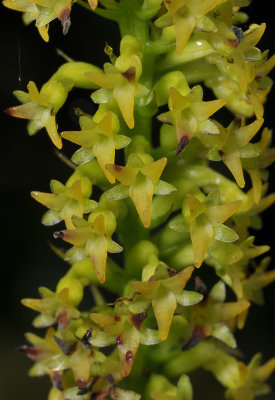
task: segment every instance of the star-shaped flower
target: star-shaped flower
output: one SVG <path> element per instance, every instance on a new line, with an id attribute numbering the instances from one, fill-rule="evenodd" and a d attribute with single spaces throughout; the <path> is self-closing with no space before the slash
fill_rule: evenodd
<path id="1" fill-rule="evenodd" d="M 30 23 L 34 20 L 38 20 L 41 12 L 35 3 L 31 2 L 28 0 L 4 0 L 3 5 L 11 9 L 23 12 L 23 20 L 25 24 L 29 24 Z M 47 42 L 49 41 L 48 28 L 48 24 L 46 23 L 45 25 L 37 26 L 39 33 L 43 39 L 43 40 Z"/>
<path id="2" fill-rule="evenodd" d="M 211 192 L 203 202 L 192 194 L 187 194 L 182 209 L 183 214 L 176 217 L 170 221 L 169 226 L 170 228 L 179 232 L 190 232 L 194 255 L 194 266 L 198 268 L 201 266 L 209 245 L 212 239 L 228 242 L 233 242 L 237 240 L 238 236 L 235 231 L 223 224 L 230 217 L 240 208 L 242 202 L 238 200 L 227 204 L 219 204 L 219 195 L 215 192 Z"/>
<path id="3" fill-rule="evenodd" d="M 228 326 L 229 322 L 237 316 L 248 310 L 250 303 L 245 300 L 241 300 L 233 302 L 225 302 L 226 292 L 226 288 L 224 282 L 220 281 L 214 285 L 209 295 L 206 288 L 199 278 L 196 278 L 197 290 L 205 295 L 202 302 L 189 309 L 183 308 L 182 313 L 190 324 L 192 332 L 191 336 L 186 344 L 184 345 L 184 349 L 187 350 L 194 346 L 202 339 L 209 336 L 216 337 L 227 345 L 234 348 L 237 346 L 233 335 Z"/>
<path id="4" fill-rule="evenodd" d="M 36 200 L 50 209 L 50 210 L 45 213 L 42 219 L 42 223 L 46 225 L 54 225 L 64 219 L 67 229 L 74 229 L 74 225 L 72 221 L 72 216 L 83 217 L 83 213 L 88 213 L 92 211 L 97 207 L 97 203 L 95 201 L 88 198 L 91 193 L 91 184 L 86 180 L 80 179 L 73 182 L 71 186 L 67 187 L 55 180 L 52 180 L 50 184 L 53 193 L 46 193 L 34 191 L 31 192 L 31 196 Z"/>
<path id="5" fill-rule="evenodd" d="M 28 0 L 4 0 L 3 3 L 6 7 L 19 11 L 23 12 L 23 19 L 26 24 L 30 24 L 34 19 L 36 22 L 36 26 L 42 38 L 47 42 L 49 41 L 49 37 L 48 32 L 50 22 L 55 19 L 58 18 L 62 24 L 63 28 L 63 33 L 67 34 L 71 23 L 70 21 L 70 17 L 72 2 L 72 0 L 36 0 L 32 2 Z"/>
<path id="6" fill-rule="evenodd" d="M 261 63 L 261 58 L 259 54 L 255 55 L 255 47 L 261 38 L 265 30 L 266 24 L 257 25 L 255 24 L 250 26 L 248 30 L 244 32 L 239 28 L 233 26 L 232 29 L 224 22 L 214 19 L 217 30 L 214 32 L 200 34 L 206 38 L 216 51 L 205 58 L 208 63 L 215 64 L 222 73 L 230 79 L 238 83 L 241 93 L 247 93 L 248 85 L 252 82 L 256 76 L 257 72 L 257 62 Z M 259 62 L 256 58 L 260 58 Z M 256 57 L 255 62 L 253 57 Z"/>
<path id="7" fill-rule="evenodd" d="M 57 110 L 54 110 L 54 106 L 48 102 L 44 96 L 39 93 L 36 86 L 34 82 L 30 81 L 27 86 L 28 90 L 28 94 L 22 91 L 15 91 L 14 94 L 17 98 L 23 104 L 19 106 L 11 107 L 4 111 L 9 115 L 16 117 L 31 120 L 28 124 L 28 132 L 31 136 L 38 132 L 41 128 L 45 127 L 50 138 L 54 144 L 58 149 L 62 149 L 62 142 L 60 137 L 57 131 L 57 127 L 56 123 L 55 114 Z M 72 88 L 71 84 L 69 88 L 68 86 L 68 91 Z"/>
<path id="8" fill-rule="evenodd" d="M 109 190 L 106 194 L 106 198 L 117 200 L 130 196 L 136 208 L 143 225 L 147 228 L 150 226 L 151 208 L 152 204 L 153 194 L 168 194 L 176 190 L 173 186 L 161 181 L 160 177 L 168 160 L 164 157 L 156 161 L 148 154 L 142 153 L 130 153 L 126 166 L 113 165 L 109 164 L 105 167 L 121 184 Z"/>
<path id="9" fill-rule="evenodd" d="M 90 257 L 93 267 L 98 278 L 101 284 L 105 282 L 105 273 L 107 257 L 107 252 L 112 253 L 118 253 L 122 251 L 122 247 L 115 242 L 107 235 L 106 228 L 108 221 L 105 221 L 105 216 L 101 212 L 94 217 L 91 213 L 89 218 L 90 222 L 80 218 L 73 218 L 72 222 L 75 229 L 55 232 L 54 237 L 60 237 L 65 241 L 75 246 L 67 252 L 67 257 L 69 258 L 73 256 L 75 260 L 75 255 L 72 255 L 72 252 L 77 253 L 79 259 L 87 257 Z"/>
<path id="10" fill-rule="evenodd" d="M 252 189 L 253 199 L 256 204 L 260 202 L 262 194 L 262 170 L 270 166 L 275 160 L 275 149 L 267 147 L 271 144 L 272 132 L 266 128 L 262 132 L 261 140 L 257 143 L 249 144 L 242 152 L 242 159 L 241 159 L 243 168 L 249 173 L 251 179 L 252 185 Z"/>
<path id="11" fill-rule="evenodd" d="M 163 15 L 156 22 L 156 26 L 160 27 L 174 24 L 175 29 L 176 39 L 176 49 L 178 54 L 182 53 L 193 31 L 196 26 L 205 15 L 216 7 L 223 0 L 165 0 L 164 3 L 168 10 L 168 13 Z"/>
<path id="12" fill-rule="evenodd" d="M 99 123 L 95 123 L 92 118 L 85 116 L 80 117 L 80 121 L 81 131 L 68 131 L 60 133 L 62 137 L 75 143 L 81 146 L 83 146 L 73 155 L 72 160 L 78 164 L 81 164 L 87 162 L 96 157 L 100 166 L 110 183 L 115 183 L 115 177 L 108 172 L 105 167 L 106 164 L 113 164 L 115 159 L 115 149 L 120 149 L 126 146 L 130 143 L 131 139 L 123 135 L 118 135 L 119 129 L 119 122 L 117 116 L 109 110 L 102 118 Z"/>
<path id="13" fill-rule="evenodd" d="M 56 292 L 56 293 L 44 287 L 40 287 L 39 292 L 42 298 L 43 299 L 34 299 L 28 298 L 22 299 L 22 304 L 42 314 L 36 317 L 33 323 L 35 327 L 46 327 L 58 322 L 60 330 L 66 328 L 71 320 L 74 319 L 79 318 L 80 314 L 78 310 L 74 306 L 71 301 L 69 288 L 65 288 L 61 290 Z"/>
<path id="14" fill-rule="evenodd" d="M 137 40 L 133 36 L 127 35 L 123 37 L 120 46 L 120 51 L 121 55 L 116 60 L 114 65 L 107 63 L 104 66 L 104 73 L 88 72 L 86 76 L 102 88 L 92 94 L 92 98 L 95 103 L 106 103 L 110 102 L 114 99 L 120 110 L 123 118 L 130 129 L 134 127 L 134 98 L 144 96 L 149 92 L 146 87 L 138 83 L 140 77 L 142 72 L 142 66 L 141 59 L 142 57 L 141 48 Z"/>
<path id="15" fill-rule="evenodd" d="M 169 332 L 174 313 L 178 304 L 185 306 L 195 304 L 201 301 L 203 297 L 201 294 L 194 292 L 183 290 L 185 286 L 190 278 L 194 268 L 190 266 L 178 273 L 172 276 L 169 275 L 169 271 L 164 264 L 159 264 L 156 268 L 154 273 L 149 280 L 145 282 L 139 281 L 132 282 L 131 284 L 135 291 L 139 292 L 148 300 L 152 301 L 152 305 L 157 322 L 159 331 L 159 336 L 161 340 L 166 340 Z"/>
<path id="16" fill-rule="evenodd" d="M 111 315 L 96 313 L 90 314 L 90 319 L 103 329 L 103 332 L 99 332 L 91 338 L 91 343 L 95 346 L 101 347 L 116 343 L 122 368 L 123 376 L 128 376 L 131 371 L 136 353 L 140 343 L 144 343 L 143 338 L 144 331 L 141 326 L 147 316 L 146 312 L 136 313 L 130 313 L 126 304 L 122 303 L 118 305 L 124 310 L 117 315 L 115 308 L 115 314 Z M 154 344 L 158 342 L 156 339 L 154 342 L 145 344 Z"/>
<path id="17" fill-rule="evenodd" d="M 240 126 L 240 121 L 236 120 L 231 123 L 227 129 L 226 129 L 219 125 L 220 134 L 211 138 L 204 135 L 200 135 L 200 139 L 206 147 L 211 148 L 210 152 L 208 154 L 209 159 L 217 161 L 222 159 L 224 163 L 228 168 L 234 177 L 238 185 L 242 188 L 245 186 L 245 183 L 241 158 L 245 151 L 250 140 L 254 137 L 261 127 L 264 121 L 263 119 L 258 119 L 253 122 L 245 126 Z"/>
<path id="18" fill-rule="evenodd" d="M 221 99 L 205 102 L 202 101 L 203 94 L 201 86 L 196 86 L 187 94 L 183 96 L 177 88 L 171 87 L 169 90 L 170 95 L 169 104 L 170 111 L 159 115 L 158 119 L 164 123 L 172 124 L 176 126 L 176 133 L 178 144 L 176 155 L 183 151 L 186 146 L 190 141 L 196 132 L 201 132 L 204 134 L 208 134 L 215 135 L 219 134 L 219 130 L 215 124 L 209 120 L 209 117 L 218 110 L 225 105 L 226 101 Z"/>
<path id="19" fill-rule="evenodd" d="M 256 397 L 254 396 L 264 395 L 269 393 L 271 389 L 269 385 L 264 383 L 275 370 L 275 358 L 271 359 L 264 364 L 260 366 L 261 360 L 261 354 L 256 354 L 252 359 L 248 365 L 245 365 L 243 362 L 239 362 L 239 379 L 233 387 L 229 388 L 226 392 L 226 398 L 233 400 L 239 400 L 243 399 L 252 400 Z"/>

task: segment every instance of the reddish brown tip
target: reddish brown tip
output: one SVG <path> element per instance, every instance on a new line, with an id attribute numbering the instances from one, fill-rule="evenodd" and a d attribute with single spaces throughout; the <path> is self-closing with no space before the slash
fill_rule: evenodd
<path id="1" fill-rule="evenodd" d="M 190 140 L 189 136 L 185 134 L 184 136 L 183 134 L 178 144 L 175 154 L 175 156 L 177 156 L 183 151 L 190 141 Z"/>
<path id="2" fill-rule="evenodd" d="M 132 313 L 131 320 L 131 321 L 136 328 L 137 329 L 139 330 L 142 324 L 147 317 L 147 313 L 145 312 L 139 312 L 141 313 L 133 314 Z"/>
<path id="3" fill-rule="evenodd" d="M 122 72 L 122 76 L 124 76 L 130 83 L 134 83 L 135 82 L 136 74 L 136 69 L 135 67 L 131 67 L 128 69 L 123 73 Z"/>

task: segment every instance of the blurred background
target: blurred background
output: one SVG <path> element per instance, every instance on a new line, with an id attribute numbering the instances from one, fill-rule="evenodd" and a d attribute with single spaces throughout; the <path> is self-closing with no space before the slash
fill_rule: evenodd
<path id="1" fill-rule="evenodd" d="M 30 198 L 30 190 L 49 191 L 49 181 L 54 178 L 64 182 L 71 172 L 67 166 L 59 160 L 45 132 L 41 132 L 32 138 L 27 135 L 25 121 L 6 116 L 2 112 L 5 108 L 18 104 L 11 91 L 18 89 L 25 90 L 29 81 L 33 80 L 39 89 L 64 61 L 56 52 L 57 47 L 74 59 L 90 62 L 100 66 L 108 60 L 103 50 L 106 40 L 118 54 L 119 42 L 119 34 L 117 26 L 111 22 L 106 23 L 99 17 L 75 4 L 72 14 L 72 24 L 67 36 L 63 37 L 60 22 L 56 20 L 50 24 L 50 43 L 43 42 L 33 24 L 27 27 L 22 26 L 20 13 L 12 11 L 0 6 L 0 50 L 1 58 L 0 77 L 1 97 L 0 101 L 1 135 L 1 209 L 2 230 L 1 249 L 2 268 L 1 272 L 0 357 L 0 397 L 4 400 L 46 400 L 49 386 L 48 378 L 29 379 L 26 372 L 32 363 L 15 350 L 17 346 L 25 343 L 24 331 L 36 331 L 30 326 L 35 313 L 19 304 L 22 297 L 37 297 L 37 288 L 42 285 L 54 290 L 56 283 L 65 272 L 68 267 L 49 249 L 48 242 L 52 237 L 52 230 L 41 225 L 40 221 L 45 209 Z M 247 363 L 256 352 L 262 352 L 264 361 L 275 355 L 275 284 L 265 290 L 266 307 L 252 306 L 245 329 L 237 334 L 239 347 L 245 355 L 244 359 Z M 93 114 L 94 108 L 89 97 L 90 91 L 74 90 L 69 96 L 66 106 L 59 114 L 58 120 L 60 129 L 78 130 L 77 120 L 72 109 L 79 107 Z M 272 15 L 265 2 L 254 1 L 248 10 L 251 23 L 267 22 L 267 30 L 259 45 L 261 49 L 274 49 L 275 30 Z M 219 400 L 223 398 L 223 390 L 208 373 L 197 372 L 191 376 L 195 387 L 195 400 Z M 256 243 L 272 245 L 274 240 L 274 212 L 269 210 L 264 216 L 265 229 L 257 234 Z M 275 116 L 274 109 L 275 95 L 273 90 L 265 107 L 266 126 L 275 126 Z M 275 167 L 271 171 L 271 191 L 275 189 L 274 177 Z M 67 143 L 64 147 L 64 153 L 70 156 L 73 150 Z M 263 398 L 271 400 L 275 398 L 274 394 Z M 275 388 L 275 378 L 271 382 Z"/>

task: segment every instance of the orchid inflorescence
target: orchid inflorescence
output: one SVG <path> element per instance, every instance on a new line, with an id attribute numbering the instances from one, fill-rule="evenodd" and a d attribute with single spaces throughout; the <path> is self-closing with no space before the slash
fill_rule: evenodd
<path id="1" fill-rule="evenodd" d="M 120 55 L 116 56 L 109 44 L 104 50 L 109 59 L 102 69 L 85 62 L 68 61 L 39 89 L 32 80 L 27 86 L 28 92 L 15 91 L 14 95 L 22 104 L 6 109 L 7 114 L 28 120 L 28 133 L 32 135 L 45 128 L 53 144 L 60 150 L 64 139 L 80 146 L 67 163 L 73 166 L 73 172 L 65 184 L 55 180 L 50 182 L 51 193 L 32 191 L 32 197 L 48 208 L 42 219 L 44 225 L 51 226 L 64 221 L 65 225 L 54 233 L 54 237 L 73 245 L 65 252 L 52 245 L 70 266 L 66 275 L 59 280 L 55 291 L 39 287 L 40 299 L 22 299 L 23 304 L 39 313 L 32 323 L 37 328 L 47 328 L 43 337 L 27 332 L 26 339 L 30 344 L 19 347 L 34 362 L 30 376 L 49 375 L 52 385 L 48 400 L 101 400 L 105 399 L 132 400 L 193 400 L 193 390 L 188 373 L 200 367 L 212 373 L 225 389 L 225 398 L 235 400 L 250 400 L 271 390 L 265 382 L 275 369 L 275 357 L 263 364 L 258 353 L 247 366 L 238 359 L 235 331 L 244 327 L 251 303 L 263 304 L 263 287 L 275 280 L 275 270 L 268 270 L 269 258 L 257 259 L 270 248 L 255 244 L 249 228 L 261 229 L 260 213 L 275 202 L 275 194 L 267 194 L 268 178 L 267 168 L 275 159 L 275 150 L 270 147 L 271 131 L 264 124 L 264 103 L 273 83 L 267 75 L 275 65 L 275 59 L 256 47 L 265 30 L 265 24 L 253 24 L 245 31 L 241 26 L 249 18 L 242 8 L 251 2 L 244 0 L 88 0 L 3 0 L 5 6 L 22 12 L 25 24 L 34 21 L 44 41 L 49 41 L 49 23 L 56 18 L 60 19 L 65 35 L 69 28 L 71 8 L 77 3 L 103 17 L 118 22 L 121 32 Z M 91 99 L 99 106 L 93 116 L 78 110 L 80 130 L 59 132 L 55 117 L 74 87 L 92 90 Z M 199 277 L 199 268 L 212 268 L 218 277 L 209 290 Z M 79 310 L 86 287 L 91 287 L 95 305 L 84 311 Z M 226 107 L 231 113 L 231 123 L 225 127 L 214 114 Z M 158 146 L 152 144 L 152 118 L 161 124 Z M 216 99 L 204 100 L 204 87 L 211 88 Z M 92 186 L 97 186 L 102 193 L 97 202 L 92 198 Z M 109 304 L 100 289 L 107 289 L 114 300 Z M 220 161 L 224 164 L 231 179 L 218 171 Z M 121 253 L 120 264 L 111 257 L 112 253 Z M 226 298 L 228 289 L 236 296 L 230 302 Z M 125 163 L 116 161 L 117 154 L 124 156 Z"/>

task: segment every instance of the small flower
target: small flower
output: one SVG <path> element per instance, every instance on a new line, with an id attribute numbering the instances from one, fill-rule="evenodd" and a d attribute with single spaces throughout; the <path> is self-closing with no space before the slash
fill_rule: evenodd
<path id="1" fill-rule="evenodd" d="M 30 81 L 27 86 L 29 94 L 22 91 L 15 91 L 14 94 L 23 104 L 19 106 L 11 107 L 5 110 L 6 114 L 19 118 L 21 118 L 30 120 L 28 127 L 28 134 L 33 135 L 39 130 L 43 127 L 45 127 L 50 138 L 54 144 L 58 149 L 62 149 L 62 144 L 61 139 L 57 131 L 57 127 L 55 118 L 55 114 L 53 112 L 53 105 L 48 102 L 38 91 L 36 86 L 34 82 Z"/>
<path id="2" fill-rule="evenodd" d="M 45 213 L 42 219 L 42 223 L 46 225 L 54 225 L 64 219 L 67 229 L 74 229 L 74 225 L 72 221 L 72 216 L 83 217 L 83 213 L 88 213 L 92 211 L 97 207 L 97 203 L 93 200 L 88 199 L 91 193 L 91 186 L 87 179 L 78 179 L 71 184 L 68 188 L 56 180 L 52 180 L 50 184 L 53 193 L 46 193 L 34 191 L 31 192 L 31 196 L 40 203 L 51 209 Z"/>
<path id="3" fill-rule="evenodd" d="M 147 228 L 150 226 L 151 208 L 152 204 L 153 194 L 167 194 L 176 190 L 173 186 L 159 180 L 168 160 L 164 157 L 156 161 L 149 155 L 144 153 L 131 153 L 125 167 L 123 166 L 107 164 L 106 168 L 121 184 L 109 190 L 106 194 L 107 198 L 116 200 L 130 196 L 136 208 L 143 225 Z"/>
<path id="4" fill-rule="evenodd" d="M 245 186 L 245 183 L 241 158 L 245 151 L 250 140 L 254 137 L 261 127 L 264 121 L 263 119 L 258 119 L 253 122 L 245 126 L 240 126 L 240 121 L 236 120 L 231 123 L 227 129 L 225 129 L 219 124 L 220 134 L 210 138 L 200 135 L 200 139 L 206 147 L 211 148 L 213 149 L 208 153 L 209 159 L 216 161 L 222 160 L 231 172 L 235 179 L 238 185 L 242 188 Z"/>
<path id="5" fill-rule="evenodd" d="M 123 376 L 128 376 L 131 371 L 136 353 L 140 343 L 140 327 L 146 316 L 145 312 L 138 314 L 130 314 L 127 310 L 127 306 L 125 306 L 126 311 L 125 315 L 110 315 L 95 313 L 90 314 L 90 319 L 104 330 L 93 337 L 90 342 L 96 346 L 104 346 L 116 343 L 117 344 L 118 352 L 121 363 L 123 374 Z M 137 326 L 136 321 L 140 321 Z"/>
<path id="6" fill-rule="evenodd" d="M 214 135 L 219 134 L 219 130 L 215 124 L 209 120 L 209 117 L 218 110 L 225 105 L 226 101 L 221 99 L 205 102 L 202 101 L 203 92 L 201 86 L 195 86 L 189 93 L 182 95 L 179 90 L 173 87 L 169 88 L 170 98 L 169 105 L 170 111 L 159 115 L 158 119 L 164 123 L 173 124 L 176 128 L 176 133 L 178 145 L 176 152 L 176 155 L 180 154 L 188 144 L 196 132 L 202 132 L 203 134 Z"/>
<path id="7" fill-rule="evenodd" d="M 228 388 L 226 392 L 226 398 L 233 400 L 238 400 L 242 399 L 253 400 L 255 396 L 259 396 L 264 395 L 269 393 L 271 389 L 269 385 L 264 383 L 275 370 L 275 358 L 271 359 L 264 364 L 260 366 L 261 360 L 261 354 L 256 354 L 247 366 L 243 362 L 239 362 L 239 380 L 235 383 L 233 387 Z"/>
<path id="8" fill-rule="evenodd" d="M 120 149 L 126 146 L 130 143 L 131 139 L 123 135 L 118 135 L 119 129 L 119 122 L 117 116 L 109 110 L 98 123 L 95 123 L 92 118 L 85 116 L 80 117 L 80 125 L 82 129 L 81 131 L 68 131 L 60 133 L 62 137 L 75 143 L 81 146 L 83 146 L 73 155 L 72 160 L 78 164 L 87 162 L 96 157 L 101 168 L 110 183 L 115 183 L 115 177 L 109 173 L 105 167 L 105 165 L 114 163 L 115 157 L 115 149 Z"/>
<path id="9" fill-rule="evenodd" d="M 223 0 L 199 0 L 194 2 L 194 0 L 165 0 L 164 3 L 168 10 L 168 13 L 163 15 L 156 22 L 156 26 L 160 27 L 174 24 L 175 29 L 176 39 L 176 49 L 178 54 L 182 53 L 193 31 L 196 26 L 205 15 L 216 7 Z"/>
<path id="10" fill-rule="evenodd" d="M 71 0 L 36 0 L 32 2 L 28 0 L 4 0 L 3 3 L 6 7 L 19 11 L 23 12 L 23 19 L 26 25 L 35 20 L 36 22 L 36 26 L 42 38 L 47 42 L 49 41 L 49 37 L 48 33 L 49 23 L 54 19 L 58 18 L 62 24 L 63 28 L 63 34 L 67 34 L 71 23 L 70 21 L 70 17 L 72 2 Z"/>
<path id="11" fill-rule="evenodd" d="M 242 159 L 241 159 L 243 168 L 249 173 L 251 179 L 252 185 L 252 193 L 254 202 L 257 204 L 260 202 L 262 194 L 262 175 L 263 177 L 262 170 L 270 166 L 275 160 L 275 149 L 267 147 L 271 144 L 272 132 L 266 128 L 262 132 L 261 140 L 257 143 L 251 144 L 242 150 Z"/>
<path id="12" fill-rule="evenodd" d="M 107 256 L 107 252 L 112 253 L 118 253 L 122 251 L 122 247 L 115 242 L 107 235 L 106 228 L 108 221 L 105 220 L 106 216 L 100 212 L 94 217 L 92 213 L 89 218 L 90 222 L 83 219 L 74 217 L 72 221 L 74 229 L 55 232 L 54 236 L 62 238 L 65 241 L 73 245 L 74 247 L 68 251 L 65 257 L 69 258 L 73 257 L 75 262 L 77 256 L 78 260 L 86 257 L 90 257 L 93 267 L 98 278 L 101 284 L 105 282 L 105 272 Z"/>
<path id="13" fill-rule="evenodd" d="M 190 324 L 192 332 L 190 337 L 183 349 L 188 350 L 195 345 L 202 339 L 209 336 L 215 337 L 231 347 L 236 348 L 237 345 L 234 337 L 228 326 L 233 319 L 249 309 L 250 303 L 245 300 L 241 300 L 233 302 L 225 302 L 226 292 L 226 288 L 224 282 L 220 281 L 214 285 L 209 294 L 207 292 L 206 288 L 197 276 L 196 281 L 198 291 L 205 295 L 202 302 L 197 304 L 189 309 L 184 308 L 182 311 L 183 316 L 187 319 Z"/>
<path id="14" fill-rule="evenodd" d="M 58 322 L 60 330 L 66 328 L 72 319 L 76 319 L 80 317 L 80 313 L 72 304 L 70 298 L 70 290 L 67 288 L 62 289 L 56 293 L 44 287 L 38 288 L 42 299 L 34 299 L 26 298 L 21 301 L 23 305 L 41 313 L 38 317 L 36 317 L 33 323 L 35 327 L 46 327 Z"/>
<path id="15" fill-rule="evenodd" d="M 144 96 L 150 91 L 144 86 L 138 83 L 138 81 L 142 71 L 142 66 L 141 59 L 142 55 L 140 46 L 136 39 L 129 35 L 123 37 L 120 46 L 121 55 L 116 60 L 114 65 L 107 63 L 104 66 L 104 73 L 88 72 L 86 76 L 102 88 L 92 94 L 92 98 L 95 103 L 106 103 L 110 102 L 114 99 L 120 110 L 123 118 L 130 129 L 134 127 L 134 98 Z"/>
<path id="16" fill-rule="evenodd" d="M 216 51 L 205 58 L 208 63 L 215 64 L 222 73 L 230 79 L 238 83 L 241 92 L 246 94 L 249 85 L 254 79 L 257 73 L 257 66 L 261 61 L 260 53 L 255 47 L 261 38 L 265 30 L 266 24 L 257 25 L 255 24 L 250 26 L 248 30 L 244 32 L 240 29 L 236 27 L 229 28 L 226 23 L 222 23 L 221 21 L 216 21 L 216 32 L 202 33 L 202 36 L 205 37 Z"/>
<path id="17" fill-rule="evenodd" d="M 169 275 L 169 270 L 161 262 L 156 268 L 154 273 L 149 280 L 145 282 L 139 281 L 135 281 L 130 284 L 134 289 L 134 290 L 140 293 L 147 299 L 152 301 L 152 305 L 157 322 L 159 331 L 159 336 L 161 340 L 166 340 L 171 326 L 173 316 L 177 306 L 177 303 L 183 305 L 183 306 L 195 304 L 201 301 L 203 297 L 201 294 L 194 292 L 183 290 L 185 286 L 190 278 L 194 268 L 190 266 L 178 273 L 172 276 Z"/>
<path id="18" fill-rule="evenodd" d="M 228 242 L 235 242 L 238 238 L 237 233 L 223 223 L 235 213 L 240 207 L 242 203 L 240 200 L 226 204 L 219 205 L 219 197 L 216 192 L 211 192 L 204 201 L 201 201 L 191 193 L 187 194 L 183 206 L 182 211 L 183 215 L 179 215 L 169 222 L 169 227 L 172 229 L 179 232 L 189 231 L 190 233 L 194 255 L 194 267 L 200 268 L 210 243 L 212 239 Z"/>

